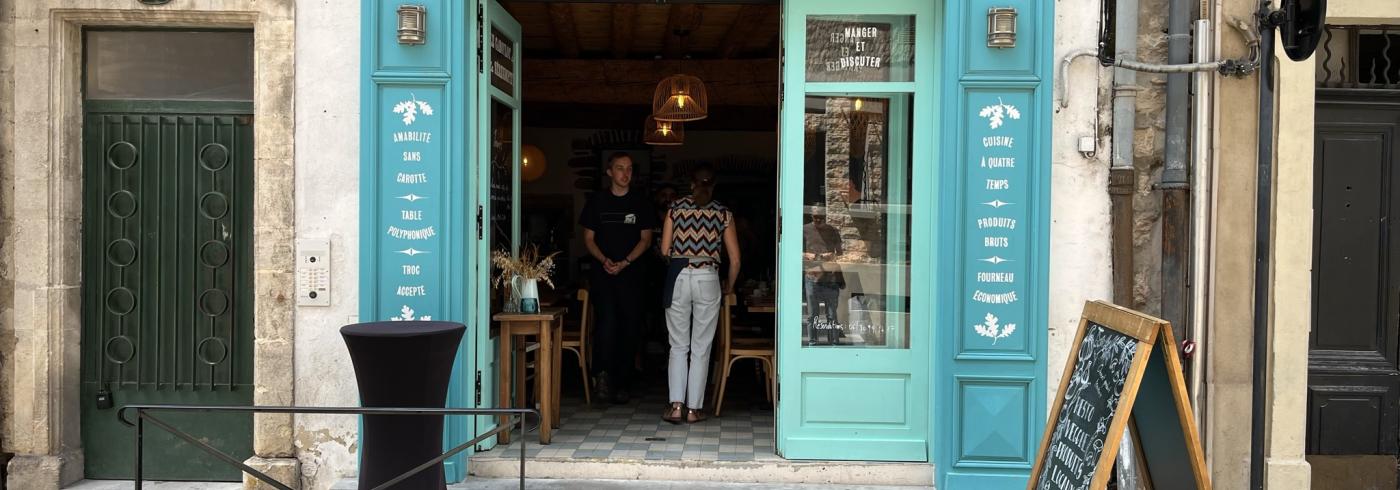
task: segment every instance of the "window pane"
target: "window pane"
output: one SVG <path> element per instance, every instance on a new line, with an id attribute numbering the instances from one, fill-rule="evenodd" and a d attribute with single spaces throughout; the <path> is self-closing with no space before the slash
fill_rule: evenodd
<path id="1" fill-rule="evenodd" d="M 803 306 L 803 346 L 909 348 L 910 185 L 911 95 L 888 97 L 854 97 L 810 96 L 806 97 L 804 165 L 804 211 L 802 268 Z"/>
<path id="2" fill-rule="evenodd" d="M 806 81 L 811 82 L 875 82 L 912 81 L 914 64 L 914 17 L 895 15 L 847 15 L 843 16 L 808 16 L 806 23 Z"/>
<path id="3" fill-rule="evenodd" d="M 216 100 L 251 101 L 253 93 L 253 36 L 251 32 L 220 31 L 199 32 L 175 31 L 87 31 L 86 36 L 85 91 L 88 99 Z"/>

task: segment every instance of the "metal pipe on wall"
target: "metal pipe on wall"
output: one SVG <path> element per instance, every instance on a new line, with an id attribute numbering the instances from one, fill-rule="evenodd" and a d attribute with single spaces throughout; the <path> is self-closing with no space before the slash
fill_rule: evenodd
<path id="1" fill-rule="evenodd" d="M 1211 134 L 1212 75 L 1207 72 L 1194 73 L 1191 149 L 1192 174 L 1190 272 L 1188 285 L 1190 292 L 1190 320 L 1186 327 L 1186 338 L 1197 339 L 1188 361 L 1188 388 L 1191 404 L 1196 410 L 1198 427 L 1205 428 L 1205 406 L 1202 402 L 1204 395 L 1201 388 L 1204 380 L 1204 364 L 1206 343 L 1198 339 L 1204 339 L 1208 313 L 1210 280 L 1209 271 L 1212 215 L 1211 211 L 1215 165 L 1210 156 Z M 1196 21 L 1195 34 L 1195 58 L 1198 62 L 1212 58 L 1214 36 L 1210 19 Z"/>
<path id="2" fill-rule="evenodd" d="M 1131 306 L 1133 298 L 1133 230 L 1134 226 L 1133 197 L 1136 187 L 1136 173 L 1134 165 L 1134 146 L 1137 84 L 1135 71 L 1116 66 L 1113 79 L 1112 136 L 1112 156 L 1108 186 L 1111 202 L 1111 250 L 1114 303 Z M 1138 0 L 1114 0 L 1114 59 L 1119 60 L 1135 60 L 1137 56 L 1137 45 L 1139 6 Z M 1125 490 L 1137 490 L 1136 468 L 1130 463 L 1136 459 L 1130 435 L 1126 431 L 1122 436 L 1125 444 L 1120 444 L 1117 466 L 1118 472 L 1118 488 Z"/>
<path id="3" fill-rule="evenodd" d="M 1191 170 L 1187 164 L 1190 108 L 1190 79 L 1186 73 L 1168 73 L 1166 87 L 1164 167 L 1159 188 L 1162 192 L 1161 247 L 1161 316 L 1175 326 L 1186 326 L 1188 302 L 1187 273 L 1189 267 Z M 1180 65 L 1191 62 L 1191 44 L 1192 0 L 1168 0 L 1168 65 Z M 1183 341 L 1191 340 L 1188 330 L 1183 332 Z"/>
<path id="4" fill-rule="evenodd" d="M 1273 174 L 1275 102 L 1274 97 L 1274 38 L 1277 19 L 1271 14 L 1270 0 L 1263 0 L 1260 4 L 1259 22 L 1260 52 L 1257 149 L 1255 259 L 1254 264 L 1252 390 L 1250 470 L 1250 489 L 1260 490 L 1264 489 L 1266 413 L 1269 323 L 1270 270 L 1272 239 L 1272 178 Z"/>
<path id="5" fill-rule="evenodd" d="M 1137 84 L 1135 71 L 1119 67 L 1114 69 L 1113 81 L 1112 136 L 1112 157 L 1108 188 L 1111 199 L 1113 294 L 1115 304 L 1132 306 L 1133 274 L 1134 269 L 1132 240 L 1133 224 L 1133 195 L 1136 185 L 1133 149 L 1135 126 Z M 1140 3 L 1136 0 L 1116 0 L 1114 28 L 1115 60 L 1131 60 L 1137 58 L 1138 11 Z"/>

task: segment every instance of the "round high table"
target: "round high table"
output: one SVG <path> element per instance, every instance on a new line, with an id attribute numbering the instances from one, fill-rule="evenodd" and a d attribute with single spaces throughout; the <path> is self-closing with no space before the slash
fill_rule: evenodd
<path id="1" fill-rule="evenodd" d="M 370 322 L 343 326 L 340 331 L 350 353 L 363 407 L 388 407 L 445 408 L 453 361 L 466 328 L 460 323 L 428 321 Z M 364 415 L 361 437 L 359 489 L 370 489 L 441 455 L 443 451 L 443 415 Z M 442 490 L 446 488 L 442 464 L 438 464 L 394 486 L 396 490 Z"/>

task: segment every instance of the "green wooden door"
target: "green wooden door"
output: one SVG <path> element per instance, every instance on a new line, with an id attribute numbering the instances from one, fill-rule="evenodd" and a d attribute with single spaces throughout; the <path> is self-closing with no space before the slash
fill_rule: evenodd
<path id="1" fill-rule="evenodd" d="M 789 459 L 927 461 L 929 456 L 929 382 L 934 290 L 934 197 L 926 191 L 935 185 L 934 147 L 934 2 L 895 0 L 859 4 L 838 0 L 785 2 L 784 28 L 784 97 L 781 116 L 780 227 L 778 332 L 780 383 L 778 450 Z"/>
<path id="2" fill-rule="evenodd" d="M 471 170 L 476 177 L 470 184 L 476 186 L 477 208 L 482 217 L 475 249 L 477 266 L 474 277 L 476 307 L 474 311 L 477 319 L 475 365 L 482 378 L 480 399 L 490 402 L 484 406 L 503 406 L 502 401 L 496 399 L 497 368 L 503 360 L 497 359 L 497 339 L 490 338 L 488 328 L 492 312 L 501 311 L 505 298 L 492 291 L 490 275 L 495 272 L 490 261 L 491 252 L 497 250 L 518 251 L 520 195 L 519 184 L 520 133 L 520 71 L 521 25 L 496 0 L 487 0 L 479 6 L 484 10 L 478 34 L 483 47 L 474 86 L 474 99 L 479 110 L 475 114 L 476 153 Z M 496 428 L 496 418 L 484 417 L 479 419 L 478 434 Z"/>
<path id="3" fill-rule="evenodd" d="M 252 403 L 252 128 L 251 103 L 116 102 L 89 101 L 84 123 L 83 287 L 81 402 L 86 478 L 130 479 L 133 469 L 133 431 L 116 420 L 117 408 L 136 403 L 248 405 Z M 160 430 L 148 429 L 145 441 L 145 478 L 159 480 L 241 480 L 241 473 Z M 252 423 L 249 415 L 199 414 L 162 418 L 241 460 L 252 455 Z M 110 396 L 110 405 L 99 401 Z"/>

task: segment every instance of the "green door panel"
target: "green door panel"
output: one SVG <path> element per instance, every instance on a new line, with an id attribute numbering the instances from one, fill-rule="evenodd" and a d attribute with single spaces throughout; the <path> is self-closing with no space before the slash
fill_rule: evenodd
<path id="1" fill-rule="evenodd" d="M 134 469 L 134 430 L 119 423 L 116 409 L 129 404 L 212 404 L 247 405 L 252 404 L 252 116 L 191 112 L 208 107 L 181 107 L 166 100 L 155 114 L 135 103 L 124 103 L 121 112 L 98 112 L 113 105 L 92 104 L 84 121 L 84 170 L 81 406 L 86 478 L 98 479 L 130 478 Z M 239 472 L 151 425 L 146 426 L 144 478 L 163 480 L 241 480 Z M 239 459 L 251 456 L 252 421 L 249 415 L 194 414 L 185 416 L 166 415 L 161 418 Z M 110 395 L 111 407 L 98 407 L 99 395 Z"/>

